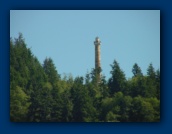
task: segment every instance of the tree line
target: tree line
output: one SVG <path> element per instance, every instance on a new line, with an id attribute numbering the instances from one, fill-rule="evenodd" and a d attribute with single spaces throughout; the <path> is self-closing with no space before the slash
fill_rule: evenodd
<path id="1" fill-rule="evenodd" d="M 14 122 L 156 122 L 160 121 L 160 70 L 155 70 L 152 64 L 149 65 L 147 71 L 147 75 L 143 75 L 141 69 L 137 63 L 134 64 L 132 70 L 133 74 L 132 78 L 126 79 L 125 74 L 120 67 L 118 62 L 115 59 L 111 67 L 111 77 L 107 81 L 103 75 L 100 81 L 98 84 L 97 74 L 97 70 L 93 69 L 84 76 L 73 78 L 72 75 L 66 76 L 62 78 L 58 72 L 51 58 L 45 58 L 45 59 L 42 65 L 27 46 L 21 33 L 16 39 L 10 38 L 10 120 Z"/>

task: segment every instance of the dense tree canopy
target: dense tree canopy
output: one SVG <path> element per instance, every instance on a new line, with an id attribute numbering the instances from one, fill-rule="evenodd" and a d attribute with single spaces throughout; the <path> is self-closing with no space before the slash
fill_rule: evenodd
<path id="1" fill-rule="evenodd" d="M 147 75 L 143 75 L 142 71 L 137 63 L 134 64 L 132 70 L 133 74 L 133 78 L 126 79 L 125 75 L 121 68 L 115 59 L 112 65 L 111 76 L 107 82 L 105 76 L 101 75 L 101 79 L 97 78 L 97 70 L 93 69 L 84 76 L 73 78 L 72 75 L 65 75 L 62 79 L 51 58 L 46 57 L 42 65 L 40 63 L 37 58 L 33 55 L 30 48 L 27 47 L 21 33 L 17 39 L 10 39 L 10 120 L 16 122 L 155 122 L 160 121 L 160 70 L 155 70 L 152 64 L 149 65 L 147 71 Z"/>

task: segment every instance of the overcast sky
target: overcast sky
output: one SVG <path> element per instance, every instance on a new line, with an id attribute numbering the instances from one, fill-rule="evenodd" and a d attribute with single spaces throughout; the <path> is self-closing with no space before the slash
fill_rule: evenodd
<path id="1" fill-rule="evenodd" d="M 58 72 L 62 75 L 71 73 L 74 77 L 79 76 L 85 76 L 86 73 L 95 67 L 94 41 L 97 35 L 101 41 L 101 64 L 103 72 L 107 79 L 111 77 L 110 73 L 111 69 L 110 64 L 112 64 L 115 59 L 118 61 L 121 68 L 124 72 L 127 78 L 132 77 L 132 67 L 136 62 L 141 67 L 143 74 L 146 74 L 149 63 L 152 63 L 155 69 L 160 69 L 160 10 L 10 10 L 10 37 L 17 38 L 20 31 L 24 36 L 27 47 L 31 48 L 33 54 L 37 57 L 42 65 L 44 60 L 47 56 L 52 58 Z"/>

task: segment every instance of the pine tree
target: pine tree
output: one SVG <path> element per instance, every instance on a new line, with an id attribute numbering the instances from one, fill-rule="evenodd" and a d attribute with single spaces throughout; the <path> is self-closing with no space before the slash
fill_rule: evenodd
<path id="1" fill-rule="evenodd" d="M 75 80 L 73 87 L 71 89 L 71 94 L 73 105 L 73 121 L 78 122 L 88 122 L 95 121 L 97 116 L 96 115 L 96 109 L 94 108 L 92 100 L 88 93 L 88 89 L 87 91 L 83 84 L 83 78 L 81 77 L 77 77 Z"/>
<path id="2" fill-rule="evenodd" d="M 148 69 L 147 70 L 147 74 L 150 78 L 154 79 L 156 75 L 155 72 L 155 70 L 152 64 L 153 63 L 150 63 Z"/>
<path id="3" fill-rule="evenodd" d="M 126 84 L 126 80 L 124 72 L 122 71 L 120 67 L 118 62 L 115 60 L 114 61 L 113 65 L 111 65 L 112 69 L 111 73 L 112 75 L 110 79 L 109 78 L 109 83 L 108 83 L 110 91 L 111 96 L 112 95 L 117 92 L 122 91 L 124 91 L 126 87 L 125 88 Z"/>
<path id="4" fill-rule="evenodd" d="M 143 76 L 142 72 L 140 68 L 136 62 L 133 66 L 132 73 L 133 71 L 134 77 L 139 76 Z"/>
<path id="5" fill-rule="evenodd" d="M 55 86 L 57 82 L 60 78 L 60 76 L 57 71 L 52 59 L 50 58 L 46 58 L 44 61 L 43 68 L 45 72 L 45 73 L 47 76 L 49 82 L 54 86 Z"/>

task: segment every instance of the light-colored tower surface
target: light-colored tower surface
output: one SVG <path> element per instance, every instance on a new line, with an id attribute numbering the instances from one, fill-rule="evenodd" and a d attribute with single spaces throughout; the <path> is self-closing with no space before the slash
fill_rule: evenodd
<path id="1" fill-rule="evenodd" d="M 98 70 L 99 70 L 97 76 L 98 74 L 98 79 L 100 79 L 100 71 L 101 68 L 100 59 L 101 61 L 100 57 L 101 59 L 100 54 L 100 46 L 101 42 L 99 38 L 100 37 L 96 37 L 94 42 L 95 48 L 95 69 Z"/>

